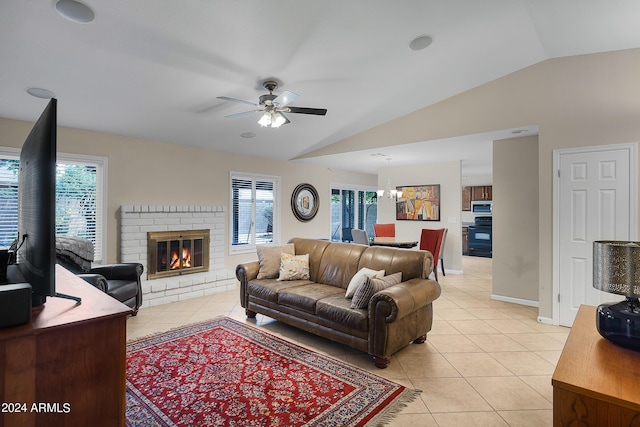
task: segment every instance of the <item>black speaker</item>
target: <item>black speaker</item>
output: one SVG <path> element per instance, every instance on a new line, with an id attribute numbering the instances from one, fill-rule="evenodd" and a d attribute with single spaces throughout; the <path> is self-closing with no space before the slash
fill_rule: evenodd
<path id="1" fill-rule="evenodd" d="M 7 268 L 11 261 L 11 255 L 13 252 L 6 249 L 0 249 L 0 284 L 4 284 L 7 283 Z"/>
<path id="2" fill-rule="evenodd" d="M 0 328 L 22 325 L 30 322 L 31 318 L 32 306 L 31 302 L 32 298 L 32 288 L 30 284 L 26 283 L 20 283 L 16 284 L 0 285 Z"/>

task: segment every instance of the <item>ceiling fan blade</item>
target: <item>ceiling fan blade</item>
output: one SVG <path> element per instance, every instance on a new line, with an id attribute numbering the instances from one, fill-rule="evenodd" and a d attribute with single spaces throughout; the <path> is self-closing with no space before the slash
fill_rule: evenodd
<path id="1" fill-rule="evenodd" d="M 301 114 L 305 114 L 320 115 L 324 116 L 327 112 L 327 109 L 310 108 L 300 107 L 288 107 L 288 111 L 286 112 Z"/>
<path id="2" fill-rule="evenodd" d="M 279 107 L 283 107 L 287 105 L 291 102 L 297 99 L 300 96 L 297 94 L 289 91 L 285 91 L 282 93 L 273 100 L 273 103 L 279 106 Z"/>
<path id="3" fill-rule="evenodd" d="M 243 116 L 255 113 L 256 112 L 263 111 L 261 110 L 250 110 L 252 111 L 247 111 L 239 113 L 231 114 L 232 115 L 223 116 L 226 118 L 234 118 Z"/>
<path id="4" fill-rule="evenodd" d="M 219 96 L 218 99 L 235 102 L 242 103 L 255 106 L 258 106 L 258 104 L 252 102 L 229 97 Z"/>

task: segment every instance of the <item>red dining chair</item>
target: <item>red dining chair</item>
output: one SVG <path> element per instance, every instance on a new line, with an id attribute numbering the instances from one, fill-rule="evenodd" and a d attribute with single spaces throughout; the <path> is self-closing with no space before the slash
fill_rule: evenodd
<path id="1" fill-rule="evenodd" d="M 395 237 L 395 225 L 394 223 L 390 223 L 388 224 L 374 224 L 374 229 L 375 237 Z"/>
<path id="2" fill-rule="evenodd" d="M 435 280 L 438 281 L 437 267 L 440 255 L 441 246 L 446 229 L 442 228 L 443 229 L 422 229 L 420 242 L 419 249 L 428 251 L 432 253 L 434 259 L 433 270 L 435 276 Z"/>

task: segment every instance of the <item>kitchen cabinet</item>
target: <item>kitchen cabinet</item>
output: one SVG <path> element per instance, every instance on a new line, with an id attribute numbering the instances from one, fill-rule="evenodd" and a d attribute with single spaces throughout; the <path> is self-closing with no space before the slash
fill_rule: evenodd
<path id="1" fill-rule="evenodd" d="M 471 211 L 472 188 L 471 186 L 470 186 L 466 186 L 462 188 L 462 211 Z"/>
<path id="2" fill-rule="evenodd" d="M 473 187 L 472 188 L 472 201 L 492 200 L 492 186 L 475 186 Z"/>
<path id="3" fill-rule="evenodd" d="M 466 227 L 462 227 L 462 255 L 468 255 L 469 253 L 468 229 L 468 227 L 464 226 Z"/>

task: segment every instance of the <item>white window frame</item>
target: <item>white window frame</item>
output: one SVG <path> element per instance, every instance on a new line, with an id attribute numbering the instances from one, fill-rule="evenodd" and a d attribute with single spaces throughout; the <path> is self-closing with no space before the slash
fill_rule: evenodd
<path id="1" fill-rule="evenodd" d="M 255 183 L 257 181 L 269 181 L 273 182 L 274 188 L 272 228 L 273 245 L 280 243 L 280 234 L 281 204 L 280 198 L 281 190 L 281 177 L 277 176 L 230 171 L 229 180 L 229 204 L 230 208 L 229 223 L 229 254 L 231 255 L 256 252 L 255 226 L 251 231 L 251 242 L 243 245 L 233 245 L 234 206 L 233 195 L 233 179 L 239 179 L 249 180 Z M 252 221 L 256 221 L 256 201 L 254 197 L 252 201 Z"/>
<path id="2" fill-rule="evenodd" d="M 99 264 L 103 263 L 107 252 L 106 225 L 107 193 L 107 183 L 108 159 L 104 157 L 74 154 L 57 152 L 56 156 L 57 158 L 56 162 L 59 163 L 96 166 L 97 170 L 96 179 L 96 186 L 98 193 L 96 196 L 96 247 L 94 248 L 95 256 L 94 263 Z M 9 147 L 0 147 L 0 156 L 5 157 L 19 159 L 21 149 Z"/>

